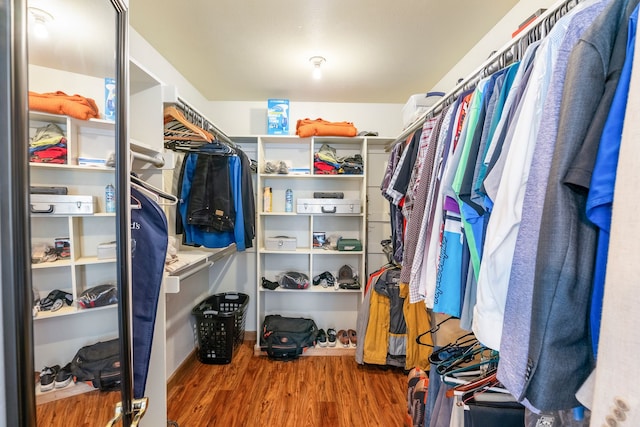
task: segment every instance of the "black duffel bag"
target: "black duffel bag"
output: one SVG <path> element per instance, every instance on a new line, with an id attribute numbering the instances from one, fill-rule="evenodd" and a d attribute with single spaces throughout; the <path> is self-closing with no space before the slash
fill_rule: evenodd
<path id="1" fill-rule="evenodd" d="M 298 358 L 306 348 L 314 346 L 317 337 L 318 329 L 313 319 L 284 317 L 280 315 L 267 315 L 264 319 L 261 338 L 261 349 L 266 352 L 269 357 L 278 360 L 290 360 Z"/>

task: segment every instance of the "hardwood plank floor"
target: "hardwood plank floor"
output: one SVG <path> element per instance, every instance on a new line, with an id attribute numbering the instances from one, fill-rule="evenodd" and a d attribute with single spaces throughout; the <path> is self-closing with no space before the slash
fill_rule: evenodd
<path id="1" fill-rule="evenodd" d="M 180 427 L 258 427 L 263 426 L 276 427 L 355 427 L 401 427 L 406 413 L 406 375 L 402 369 L 358 365 L 352 356 L 303 357 L 295 361 L 283 362 L 253 356 L 253 342 L 245 342 L 238 350 L 231 364 L 223 365 L 206 365 L 194 360 L 187 362 L 172 379 L 168 391 L 168 419 L 177 422 Z M 120 400 L 119 393 L 103 393 L 96 391 L 39 405 L 37 409 L 38 425 L 49 427 L 84 426 L 104 426 L 112 416 L 115 403 Z"/>

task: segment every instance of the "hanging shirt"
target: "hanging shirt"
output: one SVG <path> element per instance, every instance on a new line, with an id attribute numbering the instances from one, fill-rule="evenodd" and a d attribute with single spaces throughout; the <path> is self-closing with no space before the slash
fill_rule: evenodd
<path id="1" fill-rule="evenodd" d="M 597 351 L 599 335 L 608 251 L 614 190 L 620 146 L 631 77 L 631 72 L 634 56 L 638 11 L 637 6 L 629 20 L 626 56 L 617 87 L 603 131 L 595 164 L 586 205 L 587 216 L 599 229 L 590 319 L 592 343 L 594 355 L 597 355 Z"/>
<path id="2" fill-rule="evenodd" d="M 566 15 L 555 24 L 538 49 L 531 74 L 520 105 L 521 111 L 514 125 L 510 147 L 506 154 L 505 165 L 487 229 L 482 265 L 478 278 L 477 301 L 474 311 L 473 331 L 481 342 L 492 349 L 499 350 L 504 316 L 504 308 L 509 281 L 510 272 L 523 205 L 523 199 L 544 105 L 560 45 L 567 31 L 571 16 Z"/>
<path id="3" fill-rule="evenodd" d="M 535 264 L 543 205 L 553 153 L 558 133 L 558 123 L 561 109 L 562 95 L 570 54 L 579 39 L 600 12 L 605 8 L 606 0 L 581 4 L 572 10 L 570 26 L 560 47 L 546 101 L 524 196 L 522 215 L 513 258 L 507 293 L 500 349 L 500 363 L 498 367 L 498 378 L 513 395 L 520 396 L 524 387 L 527 363 Z M 524 401 L 525 405 L 532 407 L 528 402 Z"/>
<path id="4" fill-rule="evenodd" d="M 526 382 L 524 396 L 536 407 L 543 411 L 577 406 L 575 392 L 591 372 L 594 360 L 587 326 L 597 237 L 595 228 L 586 218 L 586 193 L 583 188 L 590 183 L 579 184 L 574 164 L 592 126 L 599 127 L 596 113 L 607 113 L 610 107 L 604 108 L 604 95 L 609 87 L 614 91 L 625 54 L 628 20 L 638 0 L 611 0 L 605 9 L 596 19 L 572 51 L 566 77 L 559 126 L 562 130 L 558 135 L 545 198 L 537 253 L 531 321 L 531 329 Z"/>

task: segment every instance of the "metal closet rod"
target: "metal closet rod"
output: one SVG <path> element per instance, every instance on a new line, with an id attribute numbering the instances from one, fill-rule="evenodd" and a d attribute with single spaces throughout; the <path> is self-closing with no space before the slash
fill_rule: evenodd
<path id="1" fill-rule="evenodd" d="M 405 129 L 401 133 L 389 147 L 389 149 L 405 139 L 424 124 L 425 120 L 432 117 L 454 101 L 461 93 L 476 86 L 479 80 L 494 73 L 512 63 L 520 60 L 528 46 L 534 42 L 546 36 L 556 22 L 582 0 L 564 0 L 557 3 L 539 16 L 535 22 L 531 24 L 530 28 L 520 33 L 498 51 L 493 52 L 486 61 L 464 79 L 458 82 L 456 86 Z"/>
<path id="2" fill-rule="evenodd" d="M 206 131 L 211 133 L 219 140 L 235 148 L 236 144 L 222 131 L 200 113 L 190 106 L 184 101 L 178 97 L 177 102 L 178 107 L 183 111 L 188 120 L 197 125 Z"/>

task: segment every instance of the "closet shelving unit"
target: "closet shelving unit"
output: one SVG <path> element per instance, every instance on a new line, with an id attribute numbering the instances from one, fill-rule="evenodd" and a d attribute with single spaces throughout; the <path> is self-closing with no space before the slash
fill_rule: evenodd
<path id="1" fill-rule="evenodd" d="M 81 120 L 66 116 L 30 111 L 29 116 L 29 130 L 32 137 L 37 128 L 53 123 L 62 130 L 67 140 L 67 159 L 65 164 L 30 163 L 30 186 L 66 186 L 70 195 L 91 195 L 94 201 L 94 214 L 63 214 L 31 213 L 31 239 L 32 247 L 42 243 L 53 247 L 55 238 L 66 238 L 70 243 L 70 255 L 68 259 L 32 264 L 32 279 L 34 290 L 40 298 L 46 297 L 51 291 L 58 289 L 71 293 L 73 297 L 73 303 L 55 311 L 40 311 L 34 318 L 34 361 L 37 368 L 56 364 L 63 365 L 71 360 L 78 348 L 97 340 L 111 338 L 117 335 L 117 305 L 87 309 L 81 308 L 76 301 L 82 292 L 96 285 L 116 282 L 116 259 L 97 259 L 97 244 L 115 240 L 115 213 L 105 213 L 104 198 L 105 185 L 115 183 L 115 169 L 103 166 L 88 166 L 78 165 L 78 157 L 84 157 L 105 159 L 114 151 L 115 131 L 114 122 L 99 119 Z M 56 391 L 38 395 L 38 402 L 54 399 L 60 394 Z M 64 396 L 84 391 L 82 386 L 64 390 Z"/>
<path id="2" fill-rule="evenodd" d="M 256 330 L 260 332 L 265 315 L 271 314 L 312 318 L 320 329 L 354 329 L 366 278 L 365 265 L 366 243 L 366 189 L 367 139 L 363 137 L 346 138 L 342 137 L 322 137 L 300 138 L 296 136 L 259 136 L 258 141 L 258 171 L 256 191 L 258 195 L 256 231 L 257 241 L 257 297 Z M 310 285 L 308 289 L 294 290 L 279 288 L 270 291 L 261 286 L 262 277 L 275 282 L 283 272 L 294 271 L 306 274 L 311 281 L 319 274 L 329 270 L 337 280 L 339 268 L 344 265 L 349 265 L 357 276 L 362 286 L 360 290 L 348 290 Z M 357 175 L 323 175 L 314 173 L 314 155 L 324 143 L 335 149 L 338 157 L 361 155 L 364 162 L 364 173 Z M 361 207 L 357 212 L 345 214 L 331 213 L 317 214 L 297 213 L 297 201 L 302 198 L 312 199 L 315 192 L 344 192 L 344 199 L 358 199 Z M 334 236 L 360 239 L 364 248 L 359 251 L 340 251 L 313 247 L 313 232 L 324 232 L 327 238 Z M 267 249 L 266 240 L 277 236 L 287 236 L 296 238 L 296 248 L 289 250 L 279 250 Z M 335 347 L 309 349 L 304 355 L 350 354 L 354 348 L 342 348 L 339 344 Z M 291 171 L 287 174 L 265 173 L 265 165 L 269 162 L 285 161 Z M 272 187 L 272 208 L 270 212 L 266 210 L 261 196 L 265 187 Z M 285 195 L 287 188 L 293 191 L 293 212 L 285 212 Z M 261 354 L 259 339 L 255 349 L 256 354 Z"/>

